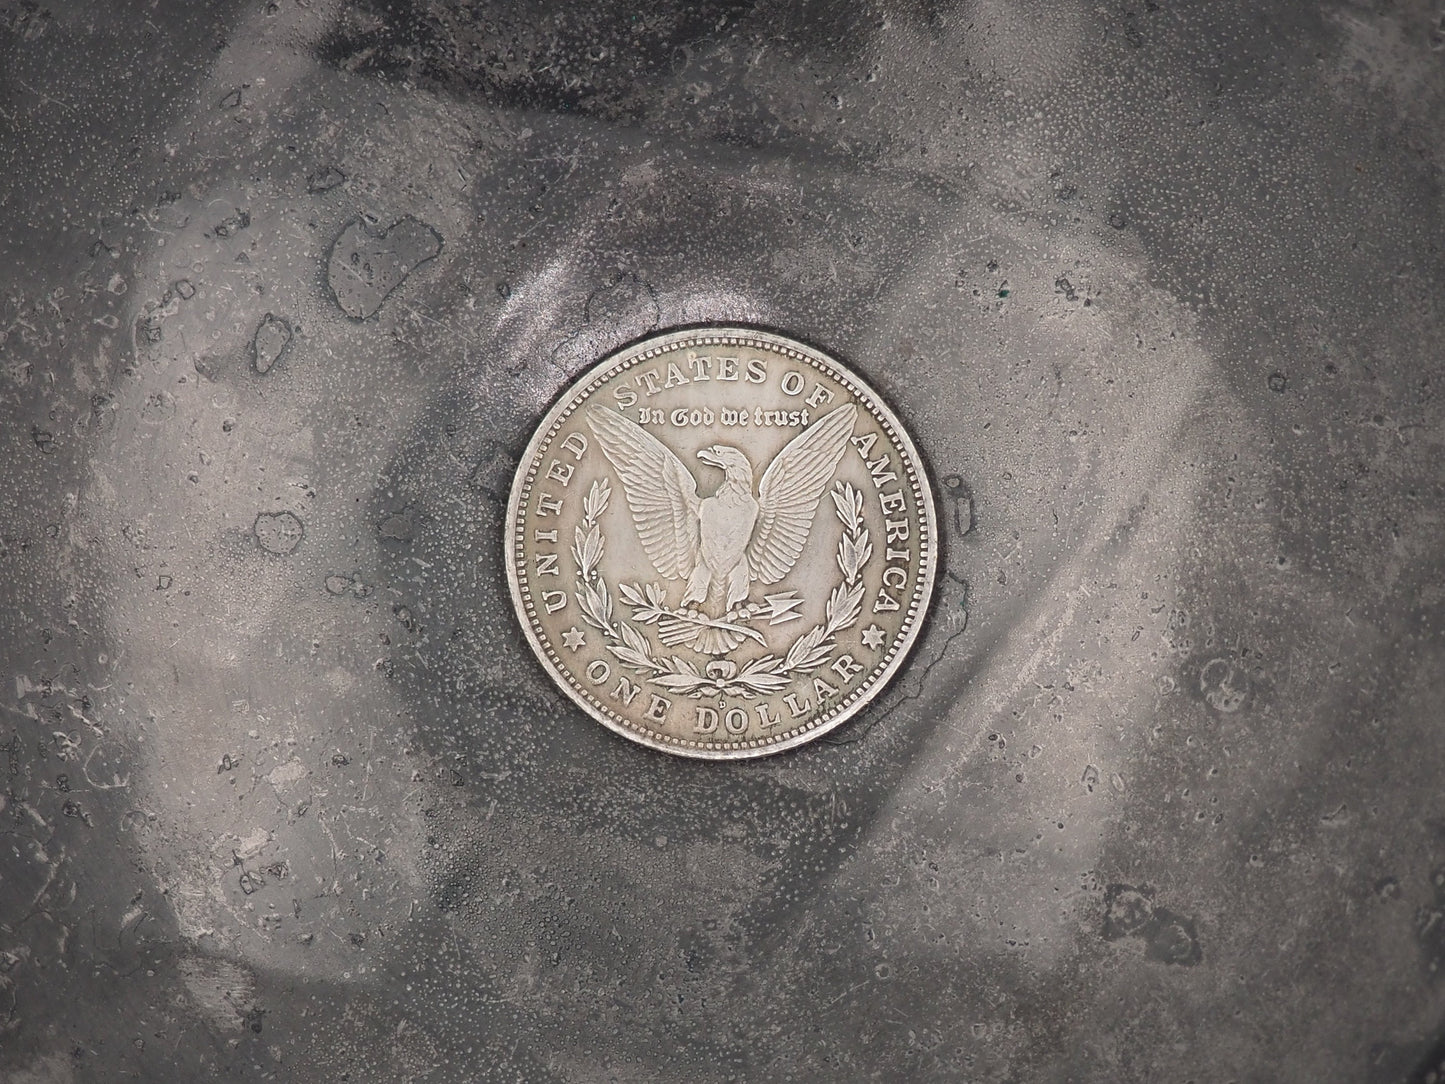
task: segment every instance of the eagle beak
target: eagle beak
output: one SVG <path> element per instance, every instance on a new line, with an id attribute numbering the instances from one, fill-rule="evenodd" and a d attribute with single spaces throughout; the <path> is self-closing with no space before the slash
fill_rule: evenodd
<path id="1" fill-rule="evenodd" d="M 722 463 L 717 453 L 716 446 L 699 450 L 696 454 L 697 458 L 710 465 L 717 467 L 721 467 Z"/>

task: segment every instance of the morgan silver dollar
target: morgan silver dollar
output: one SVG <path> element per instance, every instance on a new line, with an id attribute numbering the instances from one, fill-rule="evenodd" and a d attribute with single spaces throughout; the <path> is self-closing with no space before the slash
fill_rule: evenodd
<path id="1" fill-rule="evenodd" d="M 897 418 L 857 376 L 817 349 L 765 332 L 723 327 L 668 333 L 637 343 L 603 360 L 566 391 L 542 421 L 519 464 L 507 511 L 506 560 L 512 595 L 529 642 L 550 675 L 587 713 L 627 738 L 674 754 L 713 759 L 757 757 L 796 747 L 842 724 L 875 698 L 901 666 L 927 611 L 937 564 L 936 512 L 923 464 Z"/>

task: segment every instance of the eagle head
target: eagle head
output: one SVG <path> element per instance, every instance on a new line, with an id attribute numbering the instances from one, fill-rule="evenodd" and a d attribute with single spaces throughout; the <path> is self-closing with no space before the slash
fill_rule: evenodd
<path id="1" fill-rule="evenodd" d="M 743 452 L 736 448 L 724 445 L 713 445 L 697 451 L 697 458 L 706 464 L 722 469 L 729 480 L 736 480 L 751 487 L 753 476 L 751 464 Z"/>

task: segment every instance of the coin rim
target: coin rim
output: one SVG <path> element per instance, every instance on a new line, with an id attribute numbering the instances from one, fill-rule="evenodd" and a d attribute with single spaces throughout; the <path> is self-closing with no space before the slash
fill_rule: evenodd
<path id="1" fill-rule="evenodd" d="M 552 679 L 589 716 L 630 741 L 668 754 L 702 760 L 740 760 L 768 756 L 797 748 L 839 727 L 867 707 L 892 681 L 917 642 L 933 602 L 939 553 L 936 506 L 926 464 L 914 441 L 885 399 L 863 377 L 822 349 L 774 332 L 738 325 L 703 325 L 650 335 L 610 352 L 563 388 L 537 424 L 514 473 L 503 528 L 504 559 L 515 615 L 534 654 Z M 922 573 L 911 600 L 907 621 L 894 652 L 869 687 L 823 722 L 815 720 L 773 741 L 704 746 L 621 723 L 597 708 L 551 658 L 530 618 L 528 601 L 523 594 L 516 561 L 524 543 L 516 538 L 521 514 L 521 499 L 542 445 L 588 386 L 604 382 L 618 371 L 646 360 L 644 352 L 660 353 L 684 345 L 745 345 L 746 340 L 759 341 L 785 354 L 795 351 L 822 366 L 833 379 L 854 384 L 873 401 L 865 406 L 892 428 L 896 443 L 913 475 L 924 533 L 919 554 Z"/>

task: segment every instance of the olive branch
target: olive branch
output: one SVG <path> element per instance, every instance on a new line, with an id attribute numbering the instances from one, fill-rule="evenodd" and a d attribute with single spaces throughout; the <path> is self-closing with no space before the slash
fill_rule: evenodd
<path id="1" fill-rule="evenodd" d="M 713 660 L 702 671 L 693 663 L 676 655 L 654 655 L 647 637 L 614 611 L 610 590 L 597 569 L 606 545 L 598 522 L 610 502 L 611 486 L 605 477 L 594 481 L 583 503 L 583 521 L 576 529 L 572 553 L 580 574 L 576 599 L 586 622 L 603 634 L 608 651 L 651 683 L 694 698 L 717 695 L 738 695 L 750 699 L 779 692 L 796 676 L 812 672 L 825 664 L 837 648 L 836 635 L 855 625 L 860 616 L 865 588 L 860 575 L 873 554 L 870 535 L 863 519 L 863 496 L 852 484 L 838 481 L 831 495 L 837 517 L 843 528 L 835 560 L 843 578 L 832 587 L 824 612 L 824 620 L 798 637 L 781 657 L 770 653 L 750 661 L 740 670 L 729 660 Z M 662 588 L 657 584 L 618 584 L 618 590 L 638 621 L 646 625 L 675 613 L 667 609 Z"/>

